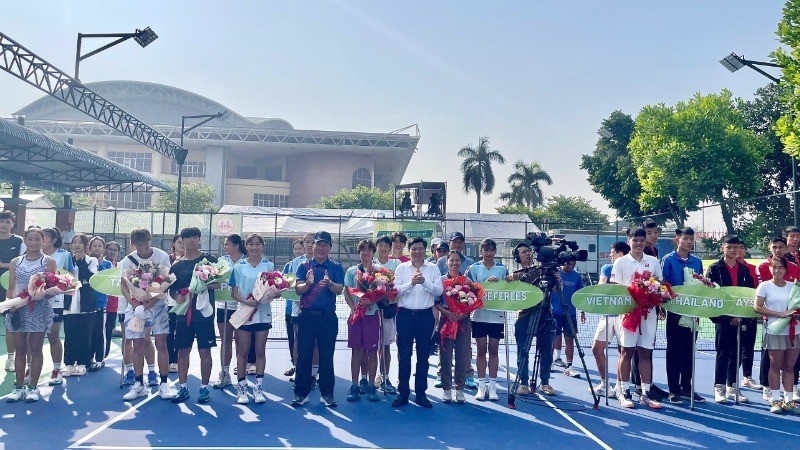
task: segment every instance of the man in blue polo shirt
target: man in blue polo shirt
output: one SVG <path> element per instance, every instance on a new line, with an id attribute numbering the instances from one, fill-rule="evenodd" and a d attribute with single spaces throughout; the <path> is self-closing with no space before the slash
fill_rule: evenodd
<path id="1" fill-rule="evenodd" d="M 298 318 L 298 358 L 296 376 L 295 397 L 292 406 L 301 406 L 306 403 L 307 397 L 313 386 L 312 371 L 313 346 L 317 345 L 319 356 L 319 385 L 323 404 L 331 408 L 337 405 L 333 396 L 335 380 L 333 362 L 336 338 L 338 331 L 338 320 L 335 312 L 337 295 L 343 292 L 344 273 L 342 265 L 328 258 L 332 244 L 332 238 L 328 232 L 320 231 L 314 235 L 314 258 L 299 265 L 297 273 L 296 293 L 301 296 L 300 301 L 301 312 Z"/>
<path id="2" fill-rule="evenodd" d="M 692 323 L 695 319 L 668 312 L 667 316 L 666 333 L 667 344 L 666 353 L 666 368 L 669 391 L 669 402 L 676 404 L 681 404 L 683 395 L 688 398 L 691 394 L 692 378 L 692 343 L 695 338 L 692 328 Z M 688 267 L 698 274 L 703 274 L 702 261 L 696 256 L 690 253 L 694 247 L 694 232 L 692 228 L 687 227 L 676 230 L 677 250 L 670 253 L 662 259 L 662 275 L 664 280 L 674 286 L 684 285 L 684 269 Z M 705 400 L 695 392 L 694 398 L 697 403 Z"/>

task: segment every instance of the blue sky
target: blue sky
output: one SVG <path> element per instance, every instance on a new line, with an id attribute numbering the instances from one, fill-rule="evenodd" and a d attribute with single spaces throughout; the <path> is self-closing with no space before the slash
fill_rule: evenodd
<path id="1" fill-rule="evenodd" d="M 120 33 L 150 25 L 161 37 L 145 50 L 130 41 L 81 63 L 82 82 L 128 79 L 161 83 L 187 89 L 217 101 L 246 116 L 281 117 L 301 129 L 389 132 L 417 122 L 422 138 L 403 181 L 448 181 L 450 210 L 475 211 L 475 195 L 462 192 L 456 152 L 464 145 L 477 143 L 479 136 L 489 136 L 493 147 L 503 152 L 508 163 L 494 170 L 498 181 L 494 194 L 483 198 L 482 212 L 493 212 L 514 160 L 537 161 L 553 176 L 555 184 L 544 189 L 546 195 L 580 195 L 589 198 L 594 206 L 613 214 L 599 195 L 593 193 L 579 167 L 580 155 L 593 151 L 600 122 L 616 109 L 635 115 L 644 105 L 663 102 L 671 105 L 698 92 L 708 93 L 727 88 L 745 99 L 768 80 L 750 70 L 730 74 L 717 61 L 732 51 L 765 61 L 778 44 L 774 34 L 783 2 L 774 0 L 644 2 L 640 1 L 502 2 L 456 1 L 447 2 L 305 1 L 140 1 L 132 2 L 84 1 L 45 1 L 4 2 L 0 25 L 2 31 L 71 75 L 73 71 L 76 33 Z M 0 116 L 5 117 L 40 96 L 39 91 L 0 71 Z"/>

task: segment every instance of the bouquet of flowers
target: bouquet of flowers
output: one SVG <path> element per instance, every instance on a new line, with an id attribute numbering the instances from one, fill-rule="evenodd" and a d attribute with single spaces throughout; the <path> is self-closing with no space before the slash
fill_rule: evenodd
<path id="1" fill-rule="evenodd" d="M 293 288 L 293 279 L 277 271 L 265 272 L 261 273 L 247 299 L 252 299 L 262 304 L 268 304 L 275 299 L 280 297 L 283 292 Z M 246 323 L 252 320 L 258 309 L 246 304 L 242 304 L 235 313 L 231 315 L 229 322 L 237 329 Z"/>
<path id="2" fill-rule="evenodd" d="M 397 291 L 394 287 L 394 274 L 390 269 L 382 267 L 378 268 L 372 267 L 363 271 L 359 269 L 356 273 L 356 282 L 359 287 L 353 288 L 348 288 L 348 292 L 359 299 L 352 316 L 348 321 L 351 325 L 363 319 L 370 307 L 379 301 L 385 300 L 391 303 L 395 301 L 397 296 Z"/>
<path id="3" fill-rule="evenodd" d="M 777 319 L 768 326 L 768 332 L 773 335 L 780 335 L 788 326 L 790 343 L 793 345 L 797 331 L 798 320 L 793 316 L 788 317 L 782 317 Z M 796 314 L 800 315 L 800 285 L 794 283 L 791 290 L 787 310 L 794 310 Z"/>
<path id="4" fill-rule="evenodd" d="M 697 273 L 692 269 L 688 267 L 684 267 L 684 285 L 691 286 L 704 286 L 712 288 L 720 288 L 719 284 L 713 282 L 708 278 L 702 275 Z"/>
<path id="5" fill-rule="evenodd" d="M 186 315 L 190 308 L 192 294 L 196 295 L 196 309 L 200 310 L 204 317 L 210 317 L 213 313 L 213 307 L 210 302 L 210 298 L 208 294 L 208 286 L 216 282 L 220 282 L 229 277 L 231 270 L 230 266 L 224 262 L 218 263 L 212 263 L 204 258 L 195 267 L 193 271 L 193 275 L 188 288 L 184 288 L 179 291 L 179 297 L 182 301 L 177 303 L 171 311 L 178 315 Z M 190 322 L 190 318 L 186 319 Z"/>
<path id="6" fill-rule="evenodd" d="M 9 310 L 15 310 L 20 307 L 26 305 L 33 311 L 35 306 L 35 301 L 45 299 L 47 294 L 54 295 L 65 294 L 69 295 L 73 294 L 81 287 L 81 283 L 68 273 L 50 272 L 41 272 L 31 276 L 27 288 L 23 289 L 16 298 L 10 299 L 0 303 L 0 314 Z"/>
<path id="7" fill-rule="evenodd" d="M 455 314 L 466 315 L 484 306 L 482 299 L 485 295 L 481 285 L 473 282 L 463 275 L 458 277 L 445 279 L 443 283 L 444 287 L 444 292 L 443 296 L 449 310 Z M 460 321 L 454 323 L 444 315 L 442 315 L 443 322 L 440 332 L 441 338 L 444 342 L 444 338 L 456 339 L 458 331 L 462 326 Z"/>
<path id="8" fill-rule="evenodd" d="M 148 260 L 141 260 L 137 268 L 132 270 L 127 270 L 120 280 L 122 285 L 128 289 L 131 298 L 129 300 L 134 307 L 141 305 L 148 309 L 155 305 L 159 299 L 163 298 L 170 285 L 175 282 L 175 276 L 168 273 L 168 268 L 159 265 Z"/>
<path id="9" fill-rule="evenodd" d="M 633 283 L 627 288 L 636 305 L 633 310 L 627 313 L 623 316 L 622 325 L 627 329 L 633 332 L 638 330 L 642 319 L 646 318 L 651 309 L 677 297 L 677 295 L 673 292 L 669 283 L 657 280 L 649 271 L 634 274 Z"/>

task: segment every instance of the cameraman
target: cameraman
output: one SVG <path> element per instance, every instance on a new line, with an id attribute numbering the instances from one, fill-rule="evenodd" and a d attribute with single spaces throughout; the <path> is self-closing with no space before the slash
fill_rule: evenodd
<path id="1" fill-rule="evenodd" d="M 552 287 L 551 307 L 556 324 L 555 358 L 554 365 L 564 368 L 564 374 L 571 377 L 579 378 L 580 374 L 572 365 L 574 353 L 574 340 L 577 336 L 577 318 L 576 309 L 572 302 L 572 296 L 575 291 L 583 288 L 583 282 L 580 273 L 575 270 L 576 258 L 570 257 L 559 270 L 559 276 L 562 285 L 563 299 L 562 299 L 556 286 Z M 562 345 L 562 334 L 564 338 L 565 344 L 566 364 L 560 358 Z M 585 324 L 586 320 L 585 313 L 581 310 L 581 323 Z M 573 324 L 571 328 L 567 320 Z"/>
<path id="2" fill-rule="evenodd" d="M 538 326 L 535 330 L 536 341 L 540 351 L 540 373 L 541 383 L 540 392 L 546 395 L 552 396 L 556 395 L 556 391 L 549 385 L 550 373 L 550 368 L 552 364 L 552 353 L 556 327 L 555 321 L 551 315 L 549 306 L 543 302 L 533 307 L 520 311 L 515 325 L 515 337 L 518 349 L 518 359 L 517 364 L 521 383 L 517 391 L 517 395 L 529 395 L 531 391 L 528 385 L 529 379 L 529 364 L 522 364 L 525 351 L 524 347 L 531 317 L 537 316 L 540 318 Z M 513 251 L 514 259 L 519 265 L 521 269 L 528 269 L 533 267 L 533 252 L 529 243 L 522 242 L 515 247 Z M 505 279 L 509 281 L 533 282 L 535 277 L 532 272 L 518 272 L 510 275 Z"/>

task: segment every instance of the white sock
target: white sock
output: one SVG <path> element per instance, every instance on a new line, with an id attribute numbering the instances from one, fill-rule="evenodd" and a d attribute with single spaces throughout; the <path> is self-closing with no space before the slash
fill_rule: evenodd
<path id="1" fill-rule="evenodd" d="M 312 365 L 312 377 L 316 377 L 318 373 L 319 369 L 319 366 L 317 365 Z"/>
<path id="2" fill-rule="evenodd" d="M 223 368 L 222 369 L 224 373 L 229 373 L 230 367 L 228 366 L 223 366 Z"/>
<path id="3" fill-rule="evenodd" d="M 560 349 L 556 349 L 555 351 L 554 349 L 554 360 L 560 359 L 561 351 Z"/>
<path id="4" fill-rule="evenodd" d="M 179 383 L 179 387 L 181 388 L 185 388 L 187 387 L 187 383 Z"/>
<path id="5" fill-rule="evenodd" d="M 642 383 L 642 386 L 641 384 L 643 394 L 648 395 L 651 385 L 648 383 Z"/>
<path id="6" fill-rule="evenodd" d="M 788 403 L 793 401 L 793 393 L 791 390 L 787 392 L 785 392 L 784 396 L 784 400 L 787 404 Z"/>
<path id="7" fill-rule="evenodd" d="M 155 372 L 155 364 L 149 364 L 147 365 L 148 369 L 148 372 Z"/>
<path id="8" fill-rule="evenodd" d="M 495 378 L 491 378 L 490 381 L 490 388 L 495 389 L 496 389 L 496 380 Z"/>
<path id="9" fill-rule="evenodd" d="M 201 389 L 204 388 L 208 389 L 209 385 L 205 384 L 201 384 Z"/>
<path id="10" fill-rule="evenodd" d="M 125 368 L 126 372 L 135 370 L 133 364 L 125 364 Z"/>
<path id="11" fill-rule="evenodd" d="M 779 390 L 773 390 L 772 393 L 772 398 L 773 402 L 781 401 L 780 400 L 780 394 Z"/>
<path id="12" fill-rule="evenodd" d="M 478 381 L 479 387 L 485 387 L 486 383 L 487 382 L 483 379 L 479 379 Z"/>
<path id="13" fill-rule="evenodd" d="M 626 391 L 629 390 L 629 382 L 620 381 L 619 384 L 621 393 Z"/>
<path id="14" fill-rule="evenodd" d="M 60 370 L 62 366 L 62 363 L 54 363 L 54 370 Z"/>
<path id="15" fill-rule="evenodd" d="M 260 387 L 263 386 L 263 376 L 256 376 L 256 385 Z"/>
<path id="16" fill-rule="evenodd" d="M 15 353 L 13 352 L 9 352 L 8 354 L 7 352 L 8 358 L 9 359 L 14 359 Z"/>

